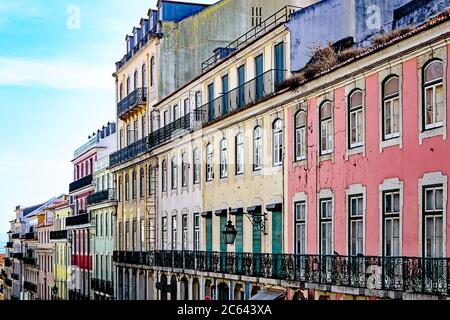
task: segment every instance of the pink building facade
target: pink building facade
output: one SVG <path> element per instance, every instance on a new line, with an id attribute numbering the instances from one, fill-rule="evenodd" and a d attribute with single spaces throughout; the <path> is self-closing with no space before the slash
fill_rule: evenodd
<path id="1" fill-rule="evenodd" d="M 446 105 L 450 95 L 447 83 L 450 74 L 447 64 L 450 48 L 442 39 L 448 24 L 425 32 L 420 36 L 410 37 L 384 49 L 347 64 L 301 86 L 297 91 L 294 102 L 287 112 L 286 135 L 287 148 L 285 173 L 287 182 L 285 251 L 302 255 L 317 255 L 367 257 L 415 257 L 444 258 L 450 256 L 450 222 L 448 218 L 448 178 L 450 171 L 450 144 L 447 127 L 450 122 L 450 114 Z M 448 259 L 436 263 L 447 278 L 449 268 Z M 423 47 L 428 40 L 429 47 Z"/>

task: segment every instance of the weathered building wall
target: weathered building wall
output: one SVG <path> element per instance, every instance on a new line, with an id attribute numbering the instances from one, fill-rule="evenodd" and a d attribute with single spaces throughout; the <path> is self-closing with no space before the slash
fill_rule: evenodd
<path id="1" fill-rule="evenodd" d="M 415 25 L 438 13 L 443 11 L 450 6 L 450 0 L 415 0 L 399 8 L 394 11 L 394 23 L 395 29 L 406 25 Z"/>
<path id="2" fill-rule="evenodd" d="M 286 5 L 292 5 L 300 7 L 304 7 L 317 1 L 314 0 L 223 0 L 205 9 L 198 13 L 183 20 L 176 24 L 168 22 L 164 23 L 162 30 L 164 34 L 159 49 L 160 60 L 159 77 L 159 98 L 163 98 L 200 74 L 202 70 L 202 62 L 211 57 L 216 48 L 226 46 L 252 28 L 252 7 L 262 7 L 262 21 L 267 18 Z"/>

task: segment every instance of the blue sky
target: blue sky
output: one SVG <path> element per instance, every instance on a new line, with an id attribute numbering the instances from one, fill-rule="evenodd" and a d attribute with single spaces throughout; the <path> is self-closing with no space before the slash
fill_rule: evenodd
<path id="1" fill-rule="evenodd" d="M 100 128 L 109 121 L 115 121 L 114 81 L 111 75 L 115 70 L 115 62 L 125 54 L 125 37 L 146 13 L 148 9 L 156 7 L 156 0 L 0 0 L 0 198 L 0 242 L 9 228 L 8 221 L 13 218 L 15 205 L 28 206 L 45 201 L 53 196 L 68 192 L 68 185 L 72 179 L 72 168 L 70 162 L 74 150 L 86 142 L 88 135 Z M 203 3 L 215 3 L 215 0 L 198 0 Z"/>

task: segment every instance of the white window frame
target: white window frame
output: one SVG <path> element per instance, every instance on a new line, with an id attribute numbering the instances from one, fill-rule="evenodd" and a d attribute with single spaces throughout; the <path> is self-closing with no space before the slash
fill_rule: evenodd
<path id="1" fill-rule="evenodd" d="M 274 167 L 281 166 L 283 163 L 283 121 L 280 119 L 276 119 L 273 123 L 272 127 L 273 149 L 273 165 Z M 280 124 L 279 126 L 277 125 Z"/>
<path id="2" fill-rule="evenodd" d="M 220 143 L 220 177 L 221 179 L 229 177 L 228 176 L 228 163 L 227 144 L 227 140 L 224 138 L 223 138 Z"/>
<path id="3" fill-rule="evenodd" d="M 244 141 L 243 134 L 244 133 L 240 132 L 236 135 L 235 140 L 235 145 L 236 143 L 235 149 L 236 169 L 235 173 L 236 175 L 240 175 L 244 174 Z"/>

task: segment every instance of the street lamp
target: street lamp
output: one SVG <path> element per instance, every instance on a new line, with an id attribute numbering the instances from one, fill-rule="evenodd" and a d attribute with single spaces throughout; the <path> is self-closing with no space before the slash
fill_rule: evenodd
<path id="1" fill-rule="evenodd" d="M 231 220 L 229 220 L 228 223 L 225 228 L 222 232 L 222 235 L 226 244 L 234 244 L 237 234 L 237 232 Z"/>

